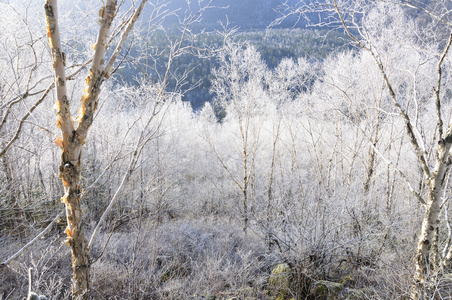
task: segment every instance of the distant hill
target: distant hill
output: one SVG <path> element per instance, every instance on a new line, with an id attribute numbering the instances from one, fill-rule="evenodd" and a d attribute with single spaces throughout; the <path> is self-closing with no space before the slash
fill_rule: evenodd
<path id="1" fill-rule="evenodd" d="M 219 27 L 219 21 L 225 23 L 227 19 L 231 26 L 235 26 L 245 30 L 252 29 L 264 29 L 273 21 L 278 17 L 278 13 L 275 11 L 281 3 L 281 0 L 215 0 L 210 4 L 215 7 L 207 10 L 203 13 L 201 28 L 214 28 Z M 172 0 L 167 4 L 167 8 L 172 11 L 178 10 L 178 15 L 182 17 L 188 9 L 187 0 Z M 191 11 L 199 11 L 199 6 L 198 1 L 191 1 Z M 293 26 L 293 22 L 288 22 L 279 27 L 288 27 Z M 177 17 L 168 19 L 168 23 L 173 23 L 177 22 Z M 145 16 L 150 13 L 150 6 L 148 6 Z M 200 5 L 206 4 L 208 1 L 203 0 Z M 296 27 L 303 27 L 304 24 L 300 23 Z M 298 0 L 289 0 L 294 3 Z"/>

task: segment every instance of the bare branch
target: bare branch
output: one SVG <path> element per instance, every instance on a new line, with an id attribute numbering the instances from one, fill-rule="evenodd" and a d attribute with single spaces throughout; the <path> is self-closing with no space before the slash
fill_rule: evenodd
<path id="1" fill-rule="evenodd" d="M 46 233 L 49 231 L 58 220 L 60 218 L 64 211 L 61 211 L 52 221 L 45 229 L 29 242 L 17 252 L 12 256 L 0 264 L 0 269 L 7 266 L 8 264 L 18 257 L 21 253 L 27 249 L 32 245 Z"/>
<path id="2" fill-rule="evenodd" d="M 443 137 L 443 123 L 441 113 L 441 102 L 440 93 L 442 77 L 442 65 L 445 58 L 449 51 L 450 47 L 452 43 L 452 34 L 451 32 L 448 42 L 438 63 L 437 67 L 437 71 L 438 75 L 437 84 L 436 88 L 434 88 L 436 99 L 437 122 L 437 124 L 439 137 L 437 138 L 442 139 Z"/>
<path id="3" fill-rule="evenodd" d="M 352 118 L 341 110 L 338 110 L 341 114 L 345 116 L 357 129 L 361 131 L 361 132 L 364 136 L 373 150 L 381 157 L 386 164 L 394 169 L 401 177 L 406 184 L 411 193 L 417 198 L 422 205 L 426 205 L 425 201 L 422 197 L 412 186 L 405 174 L 398 168 L 388 159 L 382 154 L 376 146 L 372 139 L 368 137 L 364 130 L 354 122 L 353 118 Z"/>
<path id="4" fill-rule="evenodd" d="M 63 146 L 64 152 L 68 152 L 69 139 L 72 135 L 74 130 L 74 126 L 70 110 L 70 104 L 67 96 L 66 79 L 64 61 L 60 38 L 56 0 L 47 0 L 45 6 L 45 11 L 47 30 L 47 35 L 51 52 L 55 77 L 55 83 L 57 94 L 57 111 L 58 119 L 57 123 L 62 133 L 62 138 L 61 145 Z M 69 160 L 74 160 L 73 158 Z"/>
<path id="5" fill-rule="evenodd" d="M 337 4 L 336 0 L 334 0 L 334 6 L 336 11 L 344 29 L 346 30 L 346 32 L 359 46 L 367 51 L 371 52 L 371 50 L 363 44 L 359 40 L 356 36 L 352 34 L 341 13 Z"/>
<path id="6" fill-rule="evenodd" d="M 54 85 L 53 81 L 43 93 L 41 97 L 38 100 L 29 110 L 22 118 L 19 122 L 19 125 L 14 136 L 6 145 L 0 152 L 0 157 L 2 157 L 8 150 L 12 145 L 18 138 L 21 131 L 23 125 L 26 120 L 37 107 L 43 102 L 47 95 L 54 86 Z"/>
<path id="7" fill-rule="evenodd" d="M 142 11 L 147 1 L 148 0 L 142 0 L 139 6 L 135 11 L 131 17 L 126 28 L 121 35 L 120 41 L 116 47 L 112 56 L 103 71 L 104 76 L 108 78 L 110 70 L 113 68 L 114 63 L 118 56 L 130 32 Z"/>
<path id="8" fill-rule="evenodd" d="M 132 172 L 131 171 L 133 167 L 134 163 L 137 158 L 135 153 L 137 152 L 135 151 L 130 160 L 129 165 L 122 179 L 120 184 L 112 198 L 109 204 L 103 213 L 96 226 L 92 234 L 88 244 L 88 249 L 91 249 L 94 240 L 97 235 L 104 220 L 112 208 L 114 203 L 115 203 L 119 196 L 122 191 L 123 186 L 130 176 Z"/>
<path id="9" fill-rule="evenodd" d="M 430 16 L 435 19 L 451 27 L 452 27 L 452 23 L 440 17 L 436 14 L 427 9 L 426 9 L 414 4 L 410 1 L 401 0 L 400 2 L 388 1 L 386 1 L 386 2 L 398 4 L 403 6 L 415 9 L 422 11 Z"/>

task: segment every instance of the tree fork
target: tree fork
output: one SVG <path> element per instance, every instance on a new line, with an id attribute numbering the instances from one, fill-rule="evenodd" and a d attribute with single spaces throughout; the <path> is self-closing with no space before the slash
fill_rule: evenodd
<path id="1" fill-rule="evenodd" d="M 86 82 L 87 86 L 85 93 L 82 97 L 78 117 L 78 125 L 76 129 L 70 110 L 70 103 L 67 95 L 65 69 L 65 56 L 61 49 L 57 10 L 57 0 L 46 0 L 44 7 L 45 11 L 47 34 L 52 58 L 57 96 L 57 101 L 55 105 L 57 112 L 57 125 L 61 130 L 62 138 L 57 137 L 56 144 L 62 149 L 61 162 L 59 170 L 59 176 L 63 183 L 65 193 L 61 200 L 65 204 L 68 226 L 66 230 L 67 238 L 66 243 L 71 247 L 73 275 L 72 299 L 89 299 L 89 273 L 90 269 L 89 248 L 83 230 L 81 202 L 82 189 L 81 184 L 81 153 L 89 128 L 92 123 L 97 104 L 101 86 L 104 80 L 109 77 L 109 73 L 134 24 L 142 11 L 147 0 L 142 0 L 139 6 L 134 12 L 122 34 L 121 39 L 108 63 L 107 68 L 103 67 L 110 28 L 116 13 L 117 0 L 107 0 L 102 10 L 102 22 L 99 31 L 92 65 Z"/>
<path id="2" fill-rule="evenodd" d="M 74 128 L 74 124 L 70 110 L 70 103 L 67 96 L 64 55 L 62 55 L 61 46 L 57 10 L 57 0 L 47 0 L 45 6 L 47 34 L 51 51 L 53 65 L 55 76 L 55 83 L 57 94 L 57 100 L 56 104 L 57 114 L 57 125 L 60 129 L 62 134 L 62 138 L 57 138 L 55 143 L 62 148 L 61 163 L 59 170 L 59 176 L 63 183 L 65 193 L 61 200 L 65 205 L 67 221 L 68 225 L 66 229 L 67 238 L 66 243 L 71 247 L 73 276 L 72 293 L 72 299 L 88 299 L 89 295 L 89 285 L 90 281 L 89 274 L 90 269 L 89 260 L 89 249 L 84 235 L 82 223 L 81 196 L 81 187 L 80 183 L 81 173 L 81 153 L 84 140 L 89 125 L 83 128 L 83 139 L 80 136 Z M 93 108 L 91 111 L 95 109 L 93 104 L 90 103 Z M 95 87 L 97 91 L 100 85 Z"/>
<path id="3" fill-rule="evenodd" d="M 62 180 L 65 193 L 61 200 L 65 205 L 66 214 L 68 226 L 66 230 L 67 238 L 66 243 L 71 247 L 73 274 L 72 295 L 73 299 L 88 299 L 89 283 L 89 254 L 86 240 L 84 236 L 81 220 L 81 208 L 80 204 L 81 192 L 80 182 L 81 172 L 81 168 L 80 159 L 82 146 L 79 140 L 75 139 L 75 134 L 74 125 L 70 111 L 70 104 L 67 94 L 64 55 L 62 54 L 57 11 L 57 0 L 47 0 L 44 7 L 45 11 L 47 32 L 52 59 L 52 63 L 54 70 L 57 101 L 55 106 L 57 110 L 57 125 L 60 129 L 62 134 L 62 138 L 57 138 L 55 143 L 62 148 L 61 165 L 59 169 L 59 176 Z"/>

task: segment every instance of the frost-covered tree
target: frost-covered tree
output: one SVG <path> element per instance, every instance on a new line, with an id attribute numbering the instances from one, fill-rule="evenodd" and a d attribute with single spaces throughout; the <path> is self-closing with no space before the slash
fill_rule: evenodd
<path id="1" fill-rule="evenodd" d="M 449 233 L 444 229 L 440 216 L 448 199 L 445 195 L 448 188 L 450 165 L 451 130 L 447 83 L 449 75 L 447 71 L 450 60 L 449 52 L 452 39 L 435 29 L 436 25 L 450 33 L 450 24 L 448 20 L 450 12 L 446 3 L 442 1 L 430 5 L 420 1 L 405 1 L 391 4 L 377 1 L 343 1 L 335 0 L 323 2 L 319 5 L 320 1 L 300 1 L 296 6 L 289 8 L 289 14 L 308 16 L 308 12 L 318 12 L 322 18 L 311 21 L 318 26 L 337 26 L 346 31 L 357 48 L 371 57 L 380 74 L 380 80 L 384 82 L 386 97 L 391 105 L 382 111 L 381 118 L 386 118 L 393 114 L 397 114 L 405 129 L 405 137 L 410 143 L 416 166 L 421 172 L 422 178 L 417 188 L 414 184 L 418 179 L 416 175 L 396 167 L 395 161 L 381 154 L 382 159 L 395 168 L 414 198 L 418 200 L 423 210 L 423 215 L 416 247 L 414 281 L 411 297 L 415 299 L 424 299 L 437 293 L 436 282 L 442 272 L 450 267 L 450 244 L 447 237 Z M 420 28 L 407 14 L 407 8 L 426 14 L 428 22 Z M 354 102 L 351 108 L 356 110 L 361 104 Z M 371 145 L 373 145 L 372 138 L 368 136 Z"/>
<path id="2" fill-rule="evenodd" d="M 229 158 L 221 153 L 208 134 L 206 138 L 219 161 L 241 193 L 241 212 L 243 219 L 243 228 L 245 232 L 248 228 L 250 205 L 253 200 L 253 185 L 255 177 L 255 160 L 259 146 L 264 107 L 268 97 L 268 70 L 254 47 L 250 46 L 244 47 L 228 42 L 220 56 L 220 67 L 213 71 L 214 79 L 212 83 L 212 91 L 216 96 L 215 102 L 226 111 L 226 116 L 222 122 L 222 126 L 229 128 L 230 136 L 226 138 L 240 153 L 240 163 L 236 164 Z"/>
<path id="3" fill-rule="evenodd" d="M 81 203 L 82 188 L 81 183 L 81 168 L 82 164 L 81 153 L 89 129 L 92 124 L 97 106 L 102 83 L 110 76 L 117 58 L 120 53 L 129 33 L 137 20 L 146 2 L 142 1 L 137 8 L 126 21 L 122 23 L 121 38 L 110 58 L 105 57 L 106 49 L 109 44 L 110 32 L 114 19 L 117 14 L 117 1 L 107 1 L 100 11 L 100 27 L 96 43 L 94 47 L 95 51 L 89 74 L 86 80 L 87 87 L 82 98 L 78 116 L 76 122 L 72 117 L 69 97 L 66 86 L 65 59 L 64 49 L 62 48 L 57 7 L 57 1 L 50 1 L 45 2 L 45 12 L 47 31 L 54 73 L 57 101 L 55 105 L 57 112 L 57 125 L 61 131 L 61 136 L 54 142 L 62 149 L 61 162 L 59 170 L 59 175 L 62 180 L 65 192 L 62 201 L 66 207 L 67 227 L 66 232 L 67 236 L 67 243 L 71 248 L 72 256 L 73 278 L 72 298 L 77 299 L 89 299 L 89 274 L 90 266 L 89 249 L 83 229 Z"/>

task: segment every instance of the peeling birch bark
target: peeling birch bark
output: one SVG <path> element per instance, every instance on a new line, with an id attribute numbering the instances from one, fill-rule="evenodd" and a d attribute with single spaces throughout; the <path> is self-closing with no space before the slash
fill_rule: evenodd
<path id="1" fill-rule="evenodd" d="M 74 124 L 70 110 L 70 104 L 67 95 L 64 59 L 62 52 L 58 22 L 57 7 L 57 0 L 46 0 L 45 7 L 47 34 L 52 56 L 52 60 L 55 76 L 55 82 L 57 98 L 56 106 L 57 112 L 57 125 L 60 129 L 63 137 L 55 142 L 62 148 L 61 163 L 59 170 L 59 176 L 62 180 L 65 193 L 61 200 L 65 205 L 66 215 L 68 226 L 66 230 L 67 238 L 66 243 L 71 247 L 73 276 L 72 297 L 80 299 L 88 299 L 89 283 L 89 255 L 87 245 L 82 226 L 81 219 L 81 188 L 80 184 L 81 170 L 81 164 L 80 160 L 81 152 L 81 144 L 75 140 L 75 135 Z"/>
<path id="2" fill-rule="evenodd" d="M 442 261 L 439 255 L 438 245 L 439 239 L 438 234 L 440 221 L 439 217 L 443 203 L 443 194 L 451 164 L 449 157 L 452 144 L 452 121 L 448 126 L 447 130 L 443 139 L 443 123 L 441 115 L 441 102 L 440 93 L 442 74 L 442 63 L 452 44 L 452 33 L 437 66 L 438 80 L 437 87 L 434 89 L 436 98 L 438 140 L 438 147 L 436 151 L 436 157 L 435 166 L 430 177 L 427 172 L 423 172 L 427 179 L 428 195 L 428 199 L 419 236 L 415 260 L 416 271 L 415 276 L 415 281 L 412 290 L 412 299 L 423 299 L 427 297 L 434 288 L 434 282 L 432 282 L 430 274 L 441 270 L 450 263 L 450 251 Z"/>
<path id="3" fill-rule="evenodd" d="M 82 190 L 81 183 L 81 158 L 82 148 L 85 143 L 89 128 L 92 124 L 100 92 L 100 88 L 109 70 L 103 69 L 107 41 L 111 26 L 116 12 L 117 0 L 108 0 L 102 10 L 102 20 L 97 40 L 92 66 L 86 81 L 87 87 L 81 99 L 81 103 L 77 119 L 78 123 L 77 129 L 71 114 L 70 103 L 67 94 L 64 55 L 62 51 L 59 30 L 56 0 L 46 0 L 45 7 L 47 34 L 52 57 L 52 61 L 54 70 L 57 99 L 55 106 L 57 110 L 57 126 L 61 129 L 62 138 L 57 137 L 56 144 L 62 149 L 61 162 L 59 169 L 59 176 L 62 180 L 65 193 L 61 200 L 65 205 L 68 226 L 66 230 L 67 238 L 66 243 L 71 247 L 73 275 L 72 299 L 89 299 L 89 285 L 90 281 L 89 274 L 90 269 L 89 248 L 83 231 L 81 201 Z M 134 13 L 122 35 L 121 40 L 118 44 L 115 53 L 109 61 L 109 68 L 112 67 L 130 31 L 145 5 L 146 0 L 142 0 L 139 7 Z"/>

